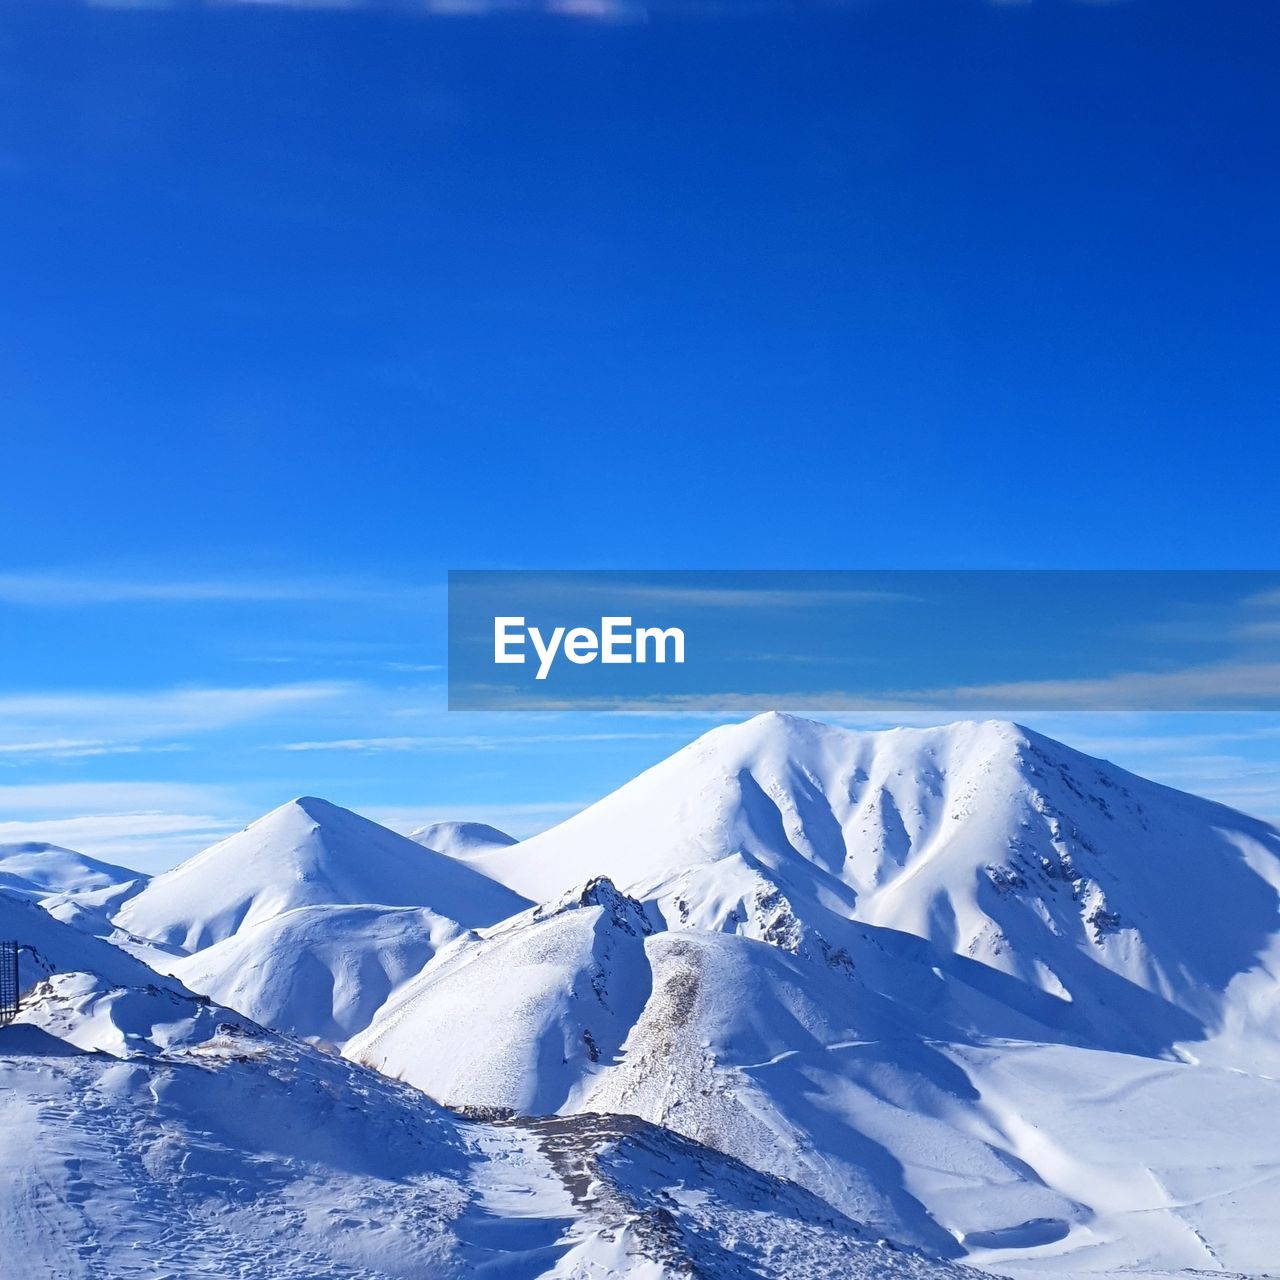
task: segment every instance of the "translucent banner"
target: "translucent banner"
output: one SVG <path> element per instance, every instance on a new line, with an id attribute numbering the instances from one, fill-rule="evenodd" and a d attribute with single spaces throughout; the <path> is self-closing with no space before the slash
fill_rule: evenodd
<path id="1" fill-rule="evenodd" d="M 694 709 L 716 715 L 773 706 L 884 710 L 932 707 L 1005 713 L 1020 710 L 1269 710 L 1280 706 L 1280 571 L 467 571 L 449 575 L 449 695 L 451 709 Z"/>

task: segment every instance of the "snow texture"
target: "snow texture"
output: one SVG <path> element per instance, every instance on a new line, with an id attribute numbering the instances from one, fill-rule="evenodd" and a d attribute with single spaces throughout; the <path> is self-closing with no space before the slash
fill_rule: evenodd
<path id="1" fill-rule="evenodd" d="M 333 1274 L 446 1275 L 484 1264 L 513 1275 L 958 1275 L 961 1262 L 1010 1276 L 1158 1278 L 1211 1272 L 1260 1278 L 1280 1259 L 1280 831 L 1001 721 L 860 734 L 774 713 L 711 732 L 581 814 L 520 844 L 478 824 L 449 823 L 415 833 L 413 840 L 322 801 L 300 799 L 150 883 L 67 883 L 68 872 L 29 868 L 22 891 L 93 937 L 66 930 L 69 972 L 38 987 L 37 1014 L 0 1035 L 40 1034 L 46 1072 L 88 1071 L 73 1050 L 167 1069 L 201 1047 L 232 1040 L 270 1050 L 199 1050 L 224 1072 L 282 1056 L 332 1074 L 333 1091 L 370 1089 L 379 1115 L 405 1108 L 463 1153 L 441 1174 L 463 1208 L 431 1223 L 398 1217 L 401 1204 L 354 1212 L 347 1230 L 307 1210 L 299 1239 Z M 162 1121 L 175 1132 L 209 1123 L 194 1089 Z M 315 1174 L 317 1204 L 344 1202 L 330 1166 Z M 258 1150 L 239 1133 L 225 1140 L 236 1160 Z M 342 1052 L 347 1063 L 256 1024 Z"/>
<path id="2" fill-rule="evenodd" d="M 594 1118 L 529 1123 L 471 1120 L 445 1111 L 416 1091 L 266 1030 L 155 975 L 136 959 L 55 920 L 28 902 L 0 890 L 0 932 L 25 939 L 24 1006 L 15 1023 L 0 1029 L 0 1228 L 5 1272 L 29 1280 L 122 1280 L 208 1276 L 228 1280 L 407 1280 L 464 1276 L 599 1278 L 622 1276 L 848 1277 L 852 1280 L 963 1280 L 961 1271 L 879 1242 L 810 1194 L 637 1120 Z"/>

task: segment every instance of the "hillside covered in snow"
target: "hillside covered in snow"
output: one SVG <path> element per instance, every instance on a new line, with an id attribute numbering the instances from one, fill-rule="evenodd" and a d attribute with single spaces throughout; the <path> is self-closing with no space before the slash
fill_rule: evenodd
<path id="1" fill-rule="evenodd" d="M 1245 815 L 1147 781 L 1019 726 L 995 721 L 862 734 L 774 713 L 713 731 L 567 822 L 522 843 L 478 823 L 443 823 L 404 838 L 320 799 L 298 799 L 154 880 L 130 879 L 24 890 L 97 957 L 75 963 L 147 973 L 165 1001 L 202 993 L 275 1052 L 375 1088 L 446 1125 L 463 1124 L 435 1103 L 492 1118 L 476 1151 L 528 1151 L 533 1165 L 622 1215 L 660 1212 L 670 1273 L 860 1275 L 853 1260 L 822 1252 L 833 1239 L 899 1241 L 891 1266 L 970 1264 L 1017 1276 L 1268 1274 L 1280 1253 L 1271 1207 L 1280 1185 L 1280 831 Z M 688 1237 L 687 1213 L 721 1213 L 715 1183 L 795 1206 L 789 1221 L 818 1223 L 811 1255 L 774 1256 L 791 1229 L 773 1221 L 756 1257 L 745 1218 L 725 1237 Z M 134 1052 L 124 1031 L 106 1031 L 95 998 L 80 1002 L 60 1042 L 117 1054 Z M 466 1231 L 423 1271 L 386 1274 L 452 1274 L 439 1258 L 466 1258 Z M 608 1266 L 554 1274 L 642 1274 L 632 1254 Z M 142 1018 L 143 1052 L 188 1053 L 154 1040 Z"/>
<path id="2" fill-rule="evenodd" d="M 558 1121 L 470 1120 L 446 1111 L 416 1091 L 277 1035 L 156 975 L 133 957 L 48 916 L 32 903 L 0 890 L 0 936 L 23 938 L 23 1010 L 0 1034 L 0 1230 L 6 1273 L 34 1280 L 89 1280 L 208 1275 L 225 1280 L 417 1280 L 428 1277 L 766 1276 L 849 1277 L 853 1280 L 961 1280 L 962 1271 L 878 1240 L 810 1194 L 636 1119 L 596 1117 Z"/>
<path id="3" fill-rule="evenodd" d="M 123 887 L 141 887 L 147 880 L 146 876 L 65 848 L 41 842 L 0 843 L 0 890 L 39 900 L 66 893 L 80 894 Z"/>

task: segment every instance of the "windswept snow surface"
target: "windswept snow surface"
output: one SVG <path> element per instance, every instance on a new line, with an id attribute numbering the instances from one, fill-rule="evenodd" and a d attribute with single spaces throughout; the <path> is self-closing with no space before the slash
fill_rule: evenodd
<path id="1" fill-rule="evenodd" d="M 414 1090 L 264 1030 L 152 973 L 134 958 L 55 920 L 36 907 L 0 891 L 0 933 L 25 942 L 24 1006 L 16 1022 L 0 1029 L 0 1235 L 5 1273 L 31 1280 L 87 1280 L 211 1276 L 224 1280 L 419 1280 L 468 1276 L 592 1278 L 666 1276 L 962 1280 L 962 1271 L 877 1242 L 816 1197 L 637 1120 L 590 1118 L 531 1124 L 470 1122 L 445 1111 Z"/>

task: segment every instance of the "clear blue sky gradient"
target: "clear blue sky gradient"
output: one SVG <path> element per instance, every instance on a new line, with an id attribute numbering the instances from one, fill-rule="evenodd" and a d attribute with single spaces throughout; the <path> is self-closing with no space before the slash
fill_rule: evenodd
<path id="1" fill-rule="evenodd" d="M 442 712 L 443 574 L 449 567 L 1276 567 L 1280 279 L 1278 7 L 1254 3 L 878 0 L 847 7 L 659 8 L 625 22 L 515 13 L 452 19 L 394 7 L 341 13 L 273 5 L 117 9 L 17 1 L 0 12 L 0 382 L 4 388 L 0 579 L 0 840 L 38 829 L 160 864 L 224 825 L 304 790 L 393 818 L 482 810 L 528 829 L 619 782 L 705 726 L 567 717 L 536 727 Z M 1273 813 L 1279 772 L 1267 728 L 1160 722 L 1107 727 L 1124 762 Z M 142 809 L 173 817 L 176 834 L 121 821 L 92 820 Z M 385 745 L 284 751 L 285 744 L 340 740 Z M 1103 726 L 1047 724 L 1098 746 Z M 172 690 L 224 690 L 195 707 Z"/>

